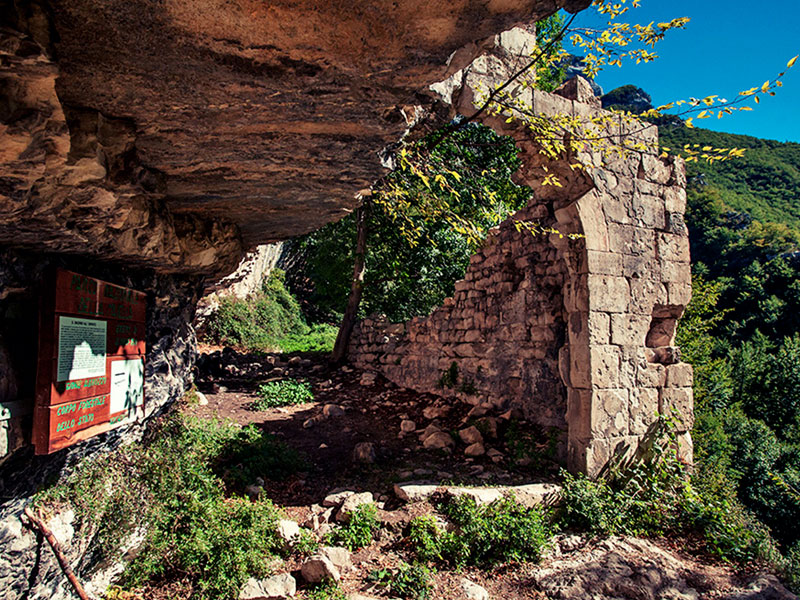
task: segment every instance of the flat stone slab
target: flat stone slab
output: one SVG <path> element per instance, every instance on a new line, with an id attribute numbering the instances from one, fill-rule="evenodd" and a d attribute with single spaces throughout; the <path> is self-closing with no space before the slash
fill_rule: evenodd
<path id="1" fill-rule="evenodd" d="M 473 497 L 478 505 L 487 504 L 513 494 L 516 500 L 525 506 L 530 507 L 539 505 L 552 506 L 560 503 L 562 487 L 558 484 L 548 483 L 536 483 L 514 486 L 470 487 L 441 485 L 429 482 L 413 482 L 408 482 L 395 484 L 394 491 L 398 498 L 407 502 L 416 502 L 427 501 L 435 492 L 445 493 L 455 497 L 466 495 Z"/>

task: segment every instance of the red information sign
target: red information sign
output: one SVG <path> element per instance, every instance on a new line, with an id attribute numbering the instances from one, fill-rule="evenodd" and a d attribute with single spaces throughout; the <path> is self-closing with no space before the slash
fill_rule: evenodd
<path id="1" fill-rule="evenodd" d="M 143 293 L 68 271 L 58 269 L 41 303 L 39 355 L 33 437 L 36 454 L 48 454 L 136 419 L 144 413 L 145 297 Z"/>

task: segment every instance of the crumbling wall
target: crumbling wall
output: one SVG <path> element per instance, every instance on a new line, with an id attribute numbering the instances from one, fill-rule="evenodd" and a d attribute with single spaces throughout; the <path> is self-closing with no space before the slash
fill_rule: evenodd
<path id="1" fill-rule="evenodd" d="M 521 211 L 492 232 L 484 247 L 472 257 L 464 279 L 456 283 L 455 294 L 427 318 L 418 317 L 407 323 L 395 325 L 369 319 L 357 326 L 349 357 L 363 367 L 377 364 L 390 379 L 421 391 L 456 397 L 475 403 L 489 398 L 500 410 L 514 407 L 523 410 L 527 419 L 545 427 L 566 428 L 567 390 L 559 375 L 558 352 L 565 340 L 568 316 L 564 308 L 563 291 L 569 274 L 563 251 L 551 244 L 547 236 L 534 236 L 515 227 L 515 220 L 532 220 L 552 226 L 556 225 L 545 206 L 539 205 Z"/>
<path id="2" fill-rule="evenodd" d="M 534 189 L 529 206 L 492 233 L 483 249 L 472 260 L 464 280 L 456 284 L 456 294 L 430 316 L 399 325 L 370 319 L 357 326 L 350 351 L 350 358 L 360 367 L 376 369 L 403 387 L 522 409 L 535 424 L 560 428 L 566 441 L 566 462 L 571 469 L 596 475 L 615 457 L 631 456 L 662 414 L 675 414 L 682 458 L 691 461 L 690 429 L 693 423 L 692 366 L 680 362 L 678 349 L 673 346 L 676 324 L 691 296 L 688 232 L 682 219 L 685 207 L 685 167 L 680 159 L 659 157 L 656 127 L 603 114 L 586 81 L 572 80 L 555 95 L 527 89 L 527 104 L 534 115 L 609 116 L 603 132 L 618 144 L 623 136 L 642 145 L 638 150 L 608 153 L 590 150 L 555 161 L 544 159 L 536 139 L 527 130 L 496 117 L 484 121 L 516 138 L 523 164 L 518 177 Z M 513 222 L 529 219 L 556 229 L 559 234 L 532 236 L 517 232 Z M 453 93 L 454 103 L 465 114 L 476 102 L 467 91 L 475 72 L 462 76 L 463 88 Z M 561 187 L 540 185 L 542 163 L 560 178 Z M 503 77 L 502 69 L 490 61 L 481 62 L 479 76 Z M 455 361 L 462 384 L 447 388 L 454 378 L 447 368 Z M 576 161 L 588 168 L 572 169 Z"/>

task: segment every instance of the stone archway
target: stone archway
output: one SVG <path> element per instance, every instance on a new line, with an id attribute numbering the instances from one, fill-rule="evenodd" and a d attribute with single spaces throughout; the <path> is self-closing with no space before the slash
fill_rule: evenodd
<path id="1" fill-rule="evenodd" d="M 544 160 L 535 139 L 526 131 L 497 118 L 485 117 L 482 122 L 516 139 L 523 165 L 517 177 L 534 189 L 530 205 L 492 232 L 482 250 L 473 256 L 464 279 L 456 284 L 455 294 L 430 316 L 399 325 L 367 319 L 355 331 L 349 356 L 360 367 L 377 369 L 402 386 L 475 402 L 488 400 L 499 409 L 518 408 L 530 422 L 562 431 L 561 457 L 571 470 L 597 475 L 616 457 L 632 456 L 662 414 L 672 414 L 677 424 L 681 458 L 691 462 L 692 366 L 680 362 L 678 349 L 673 346 L 675 326 L 691 296 L 688 234 L 682 219 L 685 206 L 685 172 L 682 160 L 658 158 L 658 130 L 653 126 L 615 122 L 608 130 L 610 136 L 630 136 L 643 143 L 646 151 L 577 158 L 595 167 L 575 171 L 567 159 L 546 163 L 558 175 L 563 187 L 541 186 L 534 174 Z M 591 116 L 601 110 L 587 82 L 573 79 L 555 94 L 524 90 L 534 113 Z M 495 51 L 453 77 L 460 83 L 445 86 L 449 100 L 462 114 L 475 109 L 475 89 L 505 76 L 501 52 Z M 583 234 L 576 240 L 554 234 L 534 236 L 517 230 L 513 220 L 530 220 L 563 233 Z M 447 373 L 461 377 L 462 387 L 444 385 Z"/>

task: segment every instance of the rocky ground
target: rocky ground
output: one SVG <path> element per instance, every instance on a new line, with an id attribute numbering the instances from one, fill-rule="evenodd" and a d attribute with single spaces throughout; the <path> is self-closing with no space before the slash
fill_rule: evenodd
<path id="1" fill-rule="evenodd" d="M 313 557 L 294 556 L 270 579 L 247 582 L 241 599 L 306 597 L 308 583 L 323 576 L 334 577 L 351 599 L 386 597 L 386 590 L 367 579 L 374 570 L 394 567 L 403 560 L 402 532 L 413 517 L 433 511 L 429 498 L 434 491 L 473 495 L 479 503 L 492 501 L 512 488 L 517 499 L 529 504 L 552 502 L 557 495 L 558 469 L 552 457 L 556 449 L 554 438 L 527 425 L 517 413 L 497 413 L 491 405 L 446 404 L 439 398 L 402 389 L 381 378 L 346 367 L 332 370 L 322 358 L 239 354 L 229 350 L 207 348 L 198 363 L 199 402 L 189 410 L 200 417 L 222 416 L 243 424 L 252 423 L 281 438 L 308 458 L 309 470 L 281 483 L 254 482 L 247 493 L 267 495 L 284 509 L 283 534 L 289 539 L 302 527 L 321 537 L 360 503 L 375 501 L 382 526 L 373 544 L 352 554 L 343 548 L 322 548 Z M 541 564 L 509 564 L 487 571 L 469 569 L 459 572 L 440 570 L 434 575 L 432 599 L 490 599 L 697 600 L 702 599 L 750 600 L 795 598 L 770 574 L 737 572 L 733 567 L 688 554 L 680 541 L 621 538 L 593 539 L 582 535 L 557 535 Z M 250 409 L 259 384 L 289 377 L 311 383 L 315 401 L 299 405 L 256 411 Z"/>

